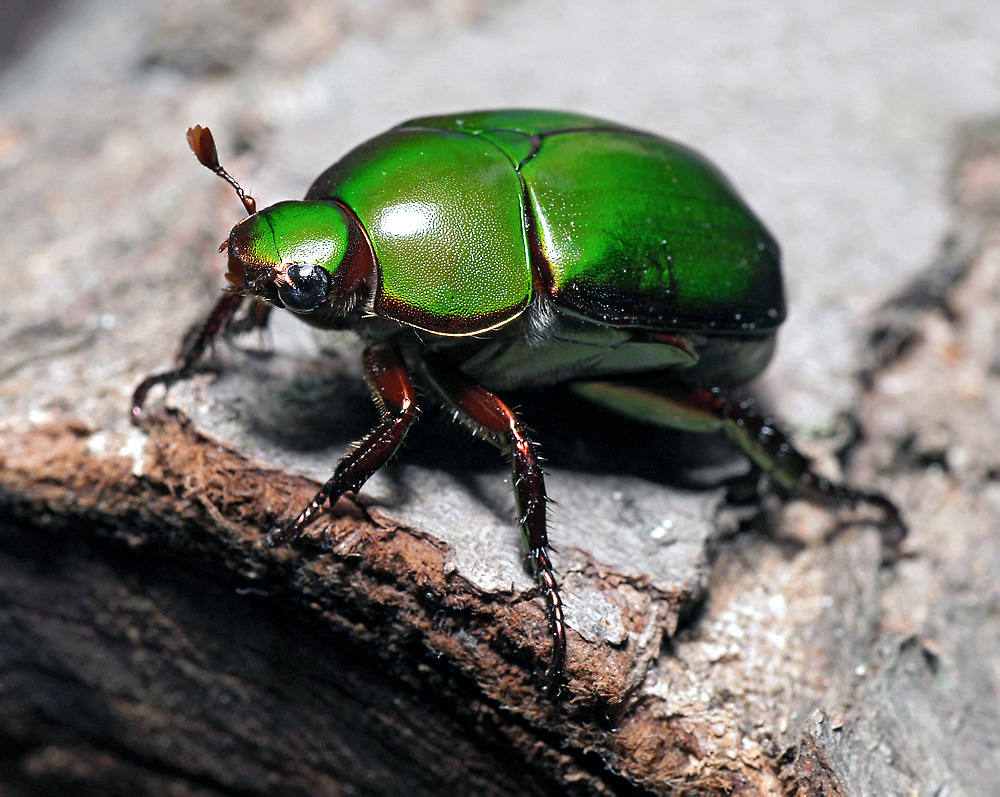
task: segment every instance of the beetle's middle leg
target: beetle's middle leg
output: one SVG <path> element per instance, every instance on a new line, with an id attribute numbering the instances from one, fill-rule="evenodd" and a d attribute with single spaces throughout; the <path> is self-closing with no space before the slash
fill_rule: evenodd
<path id="1" fill-rule="evenodd" d="M 733 401 L 724 390 L 676 386 L 657 386 L 620 382 L 589 382 L 572 385 L 575 392 L 623 414 L 662 425 L 698 432 L 712 432 L 721 429 L 740 447 L 749 458 L 780 486 L 811 502 L 823 505 L 856 507 L 861 504 L 868 504 L 883 512 L 884 519 L 881 525 L 882 554 L 884 563 L 894 562 L 900 556 L 900 546 L 906 534 L 906 528 L 895 505 L 883 495 L 834 482 L 817 473 L 808 458 L 794 447 L 789 437 L 777 427 L 772 419 L 758 413 L 750 403 Z"/>
<path id="2" fill-rule="evenodd" d="M 292 523 L 271 533 L 267 542 L 272 546 L 284 545 L 298 538 L 327 502 L 332 506 L 344 493 L 357 491 L 399 448 L 408 430 L 420 413 L 413 386 L 403 358 L 397 347 L 392 344 L 379 344 L 366 350 L 363 359 L 365 375 L 373 394 L 383 413 L 384 421 L 354 446 L 350 452 L 338 463 L 332 476 Z"/>
<path id="3" fill-rule="evenodd" d="M 557 686 L 565 666 L 567 643 L 562 600 L 549 555 L 546 519 L 546 496 L 543 473 L 535 447 L 518 415 L 495 395 L 458 370 L 428 366 L 426 370 L 431 383 L 462 420 L 503 450 L 511 459 L 515 499 L 524 546 L 535 578 L 545 598 L 553 644 L 547 678 Z"/>

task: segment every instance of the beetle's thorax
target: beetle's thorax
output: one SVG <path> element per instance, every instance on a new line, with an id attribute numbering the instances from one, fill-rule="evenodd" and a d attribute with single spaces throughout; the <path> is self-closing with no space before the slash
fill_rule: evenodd
<path id="1" fill-rule="evenodd" d="M 226 278 L 237 291 L 251 293 L 294 312 L 314 326 L 343 327 L 342 319 L 372 292 L 376 274 L 375 259 L 363 230 L 352 214 L 337 203 L 329 201 L 291 201 L 276 204 L 246 218 L 233 228 L 227 246 L 229 257 L 229 271 Z"/>

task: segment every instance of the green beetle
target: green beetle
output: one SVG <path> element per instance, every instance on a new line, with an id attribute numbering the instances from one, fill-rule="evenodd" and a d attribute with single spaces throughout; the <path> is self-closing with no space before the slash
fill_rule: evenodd
<path id="1" fill-rule="evenodd" d="M 730 399 L 726 389 L 747 383 L 767 366 L 785 310 L 778 244 L 720 172 L 695 152 L 659 137 L 587 115 L 537 110 L 501 110 L 412 119 L 357 147 L 318 178 L 301 201 L 280 202 L 261 211 L 221 166 L 210 131 L 195 126 L 187 137 L 199 160 L 233 185 L 250 215 L 234 227 L 227 242 L 230 288 L 182 349 L 175 369 L 146 377 L 134 392 L 132 414 L 137 421 L 150 388 L 190 375 L 208 344 L 229 327 L 245 296 L 263 300 L 253 322 L 263 326 L 270 306 L 284 307 L 318 328 L 355 330 L 365 343 L 364 372 L 385 420 L 342 459 L 332 477 L 292 523 L 269 534 L 270 544 L 286 544 L 298 538 L 323 506 L 360 487 L 395 452 L 420 411 L 411 375 L 472 429 L 500 447 L 511 459 L 518 518 L 529 560 L 546 602 L 552 641 L 549 677 L 560 678 L 566 664 L 567 638 L 560 593 L 548 552 L 545 487 L 535 447 L 519 417 L 494 391 L 565 383 L 599 404 L 645 421 L 700 432 L 723 430 L 778 484 L 812 501 L 834 505 L 873 504 L 885 513 L 883 536 L 887 559 L 895 555 L 905 532 L 895 506 L 881 495 L 832 483 L 818 474 L 769 419 Z"/>

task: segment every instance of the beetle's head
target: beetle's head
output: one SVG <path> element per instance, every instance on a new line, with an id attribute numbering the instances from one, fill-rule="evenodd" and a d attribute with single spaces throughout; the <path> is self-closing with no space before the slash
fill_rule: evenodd
<path id="1" fill-rule="evenodd" d="M 249 215 L 234 227 L 223 248 L 229 251 L 229 270 L 226 277 L 234 291 L 255 295 L 292 311 L 318 326 L 336 326 L 373 286 L 376 270 L 374 254 L 361 225 L 350 211 L 335 201 L 315 200 L 281 202 L 258 212 L 254 201 L 219 163 L 216 146 L 210 130 L 199 125 L 188 129 L 187 139 L 192 151 L 203 165 L 231 184 Z"/>
<path id="2" fill-rule="evenodd" d="M 343 207 L 335 202 L 322 200 L 280 202 L 249 216 L 234 227 L 228 240 L 229 270 L 226 277 L 235 290 L 255 295 L 321 324 L 345 316 L 369 287 L 375 272 L 374 257 L 357 220 Z"/>

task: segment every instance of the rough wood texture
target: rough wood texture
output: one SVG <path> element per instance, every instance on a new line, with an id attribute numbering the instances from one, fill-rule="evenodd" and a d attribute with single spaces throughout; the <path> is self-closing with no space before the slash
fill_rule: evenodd
<path id="1" fill-rule="evenodd" d="M 265 550 L 262 535 L 308 500 L 343 450 L 375 420 L 350 344 L 303 335 L 299 324 L 279 319 L 270 338 L 221 346 L 209 372 L 152 400 L 151 424 L 142 432 L 127 425 L 127 396 L 141 374 L 166 364 L 183 329 L 205 311 L 221 282 L 213 250 L 239 214 L 237 203 L 184 149 L 183 129 L 194 122 L 212 124 L 230 170 L 292 197 L 347 146 L 393 122 L 344 70 L 376 78 L 385 58 L 399 69 L 452 35 L 485 59 L 480 37 L 505 47 L 506 16 L 475 3 L 289 4 L 205 2 L 76 5 L 12 69 L 0 95 L 0 208 L 6 221 L 0 340 L 0 791 L 13 794 L 733 794 L 990 794 L 1000 762 L 1000 536 L 997 531 L 1000 257 L 1000 126 L 988 123 L 967 128 L 952 181 L 952 234 L 909 286 L 879 310 L 850 293 L 792 298 L 815 316 L 786 339 L 807 372 L 838 336 L 826 312 L 848 314 L 862 351 L 855 373 L 810 386 L 812 400 L 845 416 L 825 442 L 802 438 L 830 473 L 893 495 L 913 528 L 905 559 L 892 571 L 879 570 L 876 530 L 801 504 L 729 509 L 719 488 L 693 489 L 694 476 L 719 462 L 717 443 L 652 432 L 572 403 L 564 394 L 517 397 L 548 458 L 556 564 L 568 604 L 570 685 L 558 701 L 539 690 L 549 643 L 542 606 L 522 566 L 506 470 L 492 449 L 431 414 L 408 440 L 402 456 L 354 500 L 344 499 L 313 528 L 316 538 L 292 550 Z M 557 29 L 527 29 L 540 13 L 511 5 L 515 30 L 547 40 Z M 560 106 L 594 87 L 568 68 Z M 798 394 L 785 364 L 768 388 L 776 400 Z M 483 88 L 482 105 L 512 104 Z"/>

